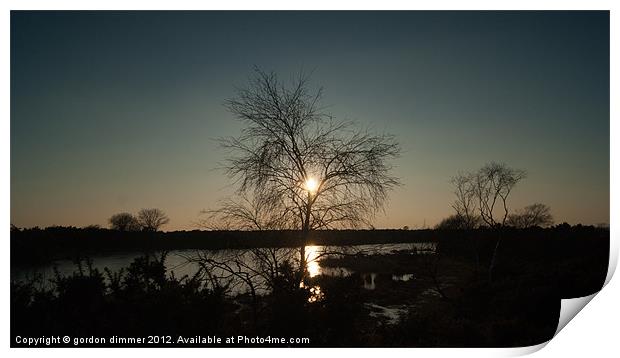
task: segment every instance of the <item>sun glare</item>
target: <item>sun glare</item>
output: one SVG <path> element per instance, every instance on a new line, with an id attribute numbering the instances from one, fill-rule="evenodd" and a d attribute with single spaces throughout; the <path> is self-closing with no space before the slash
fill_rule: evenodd
<path id="1" fill-rule="evenodd" d="M 319 264 L 317 260 L 319 253 L 319 247 L 315 246 L 305 246 L 306 260 L 306 265 L 307 271 L 310 277 L 314 277 L 320 274 L 320 268 Z"/>
<path id="2" fill-rule="evenodd" d="M 316 179 L 312 177 L 310 177 L 306 179 L 305 184 L 305 189 L 311 193 L 316 193 L 316 192 L 318 188 L 318 183 Z"/>

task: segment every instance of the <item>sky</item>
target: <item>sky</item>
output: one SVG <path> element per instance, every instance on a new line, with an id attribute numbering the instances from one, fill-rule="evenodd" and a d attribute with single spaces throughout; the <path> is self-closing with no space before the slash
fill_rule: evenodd
<path id="1" fill-rule="evenodd" d="M 107 219 L 115 213 L 153 207 L 165 210 L 171 221 L 163 230 L 198 230 L 201 210 L 214 208 L 235 189 L 218 166 L 227 156 L 214 139 L 238 134 L 242 127 L 222 104 L 246 83 L 255 65 L 286 79 L 302 70 L 312 72 L 311 85 L 324 87 L 323 104 L 333 116 L 396 135 L 404 153 L 393 163 L 403 185 L 393 191 L 384 211 L 375 219 L 376 228 L 431 227 L 453 212 L 450 178 L 460 171 L 474 170 L 493 160 L 527 171 L 528 177 L 516 187 L 508 204 L 514 210 L 539 201 L 550 206 L 556 222 L 592 224 L 609 223 L 609 13 L 605 12 L 83 12 L 11 12 L 11 17 L 11 224 L 21 227 L 108 225 Z"/>

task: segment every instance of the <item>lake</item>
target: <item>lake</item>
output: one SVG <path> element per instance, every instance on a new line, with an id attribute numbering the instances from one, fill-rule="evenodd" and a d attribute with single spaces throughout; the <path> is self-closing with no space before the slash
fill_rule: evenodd
<path id="1" fill-rule="evenodd" d="M 212 269 L 218 276 L 227 277 L 233 265 L 235 270 L 247 273 L 249 276 L 256 277 L 256 287 L 259 294 L 264 288 L 258 272 L 266 272 L 285 261 L 299 260 L 299 248 L 259 248 L 244 250 L 173 250 L 168 252 L 165 259 L 165 265 L 169 273 L 173 273 L 178 278 L 186 275 L 191 277 L 198 272 L 201 266 L 200 262 L 209 262 Z M 401 243 L 394 244 L 357 245 L 343 247 L 310 245 L 305 247 L 306 265 L 309 277 L 314 277 L 320 275 L 339 276 L 344 277 L 353 274 L 352 270 L 342 267 L 322 267 L 320 261 L 325 258 L 341 255 L 376 255 L 397 253 L 420 254 L 431 254 L 435 252 L 436 243 Z M 58 270 L 61 275 L 66 276 L 78 271 L 76 263 L 71 260 L 57 260 L 47 265 L 35 267 L 11 267 L 11 281 L 25 281 L 38 277 L 42 278 L 44 285 L 48 285 L 55 276 L 54 269 Z M 134 259 L 145 254 L 136 251 L 124 253 L 112 254 L 91 257 L 94 268 L 103 271 L 105 267 L 114 272 L 127 267 L 132 263 Z M 375 288 L 376 273 L 370 272 L 360 273 L 364 282 L 364 288 L 371 290 Z M 392 279 L 396 281 L 407 281 L 414 278 L 414 273 L 392 275 Z M 231 292 L 236 293 L 242 293 L 247 289 L 240 285 L 233 285 Z"/>

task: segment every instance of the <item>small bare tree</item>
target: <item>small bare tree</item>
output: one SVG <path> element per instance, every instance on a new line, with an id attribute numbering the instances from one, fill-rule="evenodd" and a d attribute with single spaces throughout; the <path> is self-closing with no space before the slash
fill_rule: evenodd
<path id="1" fill-rule="evenodd" d="M 455 189 L 456 200 L 453 205 L 458 217 L 463 221 L 474 224 L 477 220 L 481 220 L 489 227 L 495 229 L 501 229 L 505 227 L 509 212 L 508 198 L 517 184 L 527 176 L 524 170 L 511 168 L 503 163 L 490 162 L 475 172 L 467 173 L 462 173 L 451 179 Z M 499 234 L 493 251 L 489 268 L 489 281 L 492 281 L 492 273 L 496 264 L 497 254 L 501 240 L 501 234 Z M 476 256 L 478 261 L 478 253 L 476 249 Z"/>
<path id="2" fill-rule="evenodd" d="M 508 215 L 507 224 L 508 225 L 518 228 L 527 228 L 539 226 L 540 227 L 546 227 L 552 225 L 554 221 L 552 216 L 550 207 L 544 204 L 537 203 L 529 205 L 513 214 Z"/>
<path id="3" fill-rule="evenodd" d="M 456 198 L 452 206 L 456 213 L 456 217 L 452 218 L 452 224 L 459 222 L 458 223 L 458 228 L 463 229 L 473 229 L 480 223 L 480 216 L 476 214 L 476 194 L 474 178 L 474 174 L 464 173 L 460 173 L 451 179 L 451 183 L 453 184 Z"/>
<path id="4" fill-rule="evenodd" d="M 110 225 L 112 229 L 122 231 L 137 231 L 140 229 L 140 225 L 137 219 L 133 215 L 129 213 L 123 212 L 124 213 L 119 213 L 112 216 L 109 220 Z"/>
<path id="5" fill-rule="evenodd" d="M 523 170 L 511 168 L 502 163 L 491 162 L 482 167 L 472 177 L 474 194 L 478 202 L 478 210 L 483 221 L 490 227 L 503 227 L 509 214 L 508 199 L 513 189 L 517 183 L 526 177 L 526 172 Z M 500 211 L 499 216 L 496 211 Z M 502 207 L 498 208 L 499 204 Z"/>
<path id="6" fill-rule="evenodd" d="M 138 214 L 137 219 L 141 226 L 143 231 L 150 231 L 154 232 L 159 230 L 160 227 L 168 223 L 169 219 L 162 210 L 154 208 L 149 209 L 141 209 Z"/>
<path id="7" fill-rule="evenodd" d="M 226 102 L 226 108 L 246 125 L 239 136 L 221 139 L 221 144 L 232 154 L 224 165 L 227 174 L 239 185 L 237 194 L 241 197 L 249 197 L 251 202 L 257 201 L 268 207 L 277 207 L 287 219 L 287 225 L 300 231 L 305 238 L 310 230 L 338 227 L 356 227 L 370 223 L 377 211 L 383 209 L 390 190 L 400 183 L 391 173 L 392 167 L 389 161 L 399 155 L 400 149 L 392 135 L 378 134 L 356 129 L 351 122 L 336 121 L 319 107 L 322 90 L 310 91 L 307 75 L 300 75 L 288 86 L 279 81 L 276 75 L 256 69 L 247 87 L 239 89 L 236 96 Z M 303 268 L 304 249 L 302 244 L 301 255 Z"/>

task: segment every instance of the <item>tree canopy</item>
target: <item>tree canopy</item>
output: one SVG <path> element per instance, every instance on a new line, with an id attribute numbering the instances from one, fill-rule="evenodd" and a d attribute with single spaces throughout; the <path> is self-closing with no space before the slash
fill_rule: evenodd
<path id="1" fill-rule="evenodd" d="M 376 213 L 384 207 L 391 189 L 399 184 L 399 180 L 393 174 L 391 160 L 399 155 L 400 148 L 392 134 L 376 134 L 369 130 L 357 128 L 353 122 L 336 120 L 324 111 L 320 104 L 322 90 L 311 91 L 308 76 L 301 74 L 288 85 L 280 81 L 275 74 L 256 69 L 247 87 L 238 89 L 236 96 L 226 102 L 226 107 L 245 125 L 240 135 L 221 139 L 221 144 L 231 153 L 224 165 L 226 172 L 238 185 L 237 198 L 226 201 L 222 207 L 212 213 L 221 218 L 234 219 L 246 219 L 259 208 L 272 213 L 277 212 L 277 219 L 269 220 L 280 228 L 300 229 L 304 231 L 336 227 L 356 227 L 369 224 Z"/>

